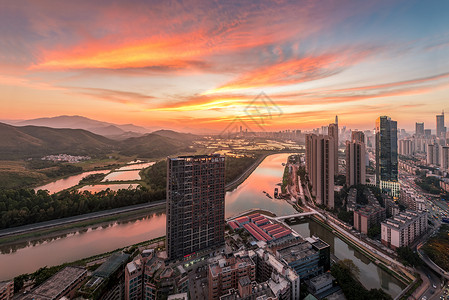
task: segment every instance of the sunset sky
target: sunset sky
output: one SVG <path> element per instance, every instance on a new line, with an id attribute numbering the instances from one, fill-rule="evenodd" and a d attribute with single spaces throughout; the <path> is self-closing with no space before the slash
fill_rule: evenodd
<path id="1" fill-rule="evenodd" d="M 18 1 L 0 0 L 0 120 L 25 119 L 63 115 L 80 115 L 94 119 L 122 124 L 127 123 L 150 127 L 161 127 L 190 132 L 220 131 L 236 118 L 250 122 L 255 113 L 264 115 L 264 130 L 309 129 L 330 123 L 337 113 L 342 126 L 363 129 L 373 128 L 378 115 L 388 115 L 398 121 L 399 128 L 413 129 L 415 121 L 424 121 L 427 128 L 435 129 L 435 115 L 443 109 L 449 111 L 449 1 L 392 1 L 352 1 L 342 0 L 328 1 L 304 0 L 246 1 Z M 270 99 L 268 107 L 252 100 L 262 92 Z"/>

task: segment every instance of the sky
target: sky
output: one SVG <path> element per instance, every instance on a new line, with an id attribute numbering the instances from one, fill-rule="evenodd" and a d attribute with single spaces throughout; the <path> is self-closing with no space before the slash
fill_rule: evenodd
<path id="1" fill-rule="evenodd" d="M 219 132 L 236 124 L 243 124 L 252 130 L 275 131 L 289 129 L 310 129 L 331 123 L 337 113 L 340 124 L 351 128 L 372 129 L 378 116 L 387 115 L 398 122 L 398 127 L 413 130 L 415 122 L 425 122 L 425 128 L 435 129 L 435 115 L 446 109 L 449 113 L 449 0 L 365 1 L 332 0 L 176 1 L 45 1 L 18 1 L 0 0 L 0 120 L 19 120 L 62 115 L 78 115 L 119 124 L 131 123 L 152 128 L 157 127 L 189 132 Z"/>

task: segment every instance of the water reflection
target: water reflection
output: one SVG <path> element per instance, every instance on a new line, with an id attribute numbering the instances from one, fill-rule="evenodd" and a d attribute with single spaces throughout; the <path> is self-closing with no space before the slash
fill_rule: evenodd
<path id="1" fill-rule="evenodd" d="M 110 251 L 122 247 L 157 237 L 165 235 L 165 209 L 147 216 L 133 220 L 123 220 L 63 234 L 50 238 L 44 238 L 8 246 L 0 247 L 0 281 L 9 279 L 20 274 L 32 272 L 45 265 L 50 266 L 59 264 Z M 268 192 L 272 197 L 274 189 L 281 182 L 284 169 L 281 163 L 285 163 L 289 154 L 276 154 L 266 158 L 254 172 L 239 186 L 235 190 L 226 193 L 226 204 L 225 213 L 227 217 L 234 215 L 251 208 L 261 208 L 272 211 L 278 215 L 283 215 L 296 212 L 288 203 L 282 200 L 268 198 L 262 191 Z M 382 287 L 385 291 L 394 297 L 401 291 L 401 283 L 369 261 L 366 257 L 359 253 L 317 223 L 310 221 L 290 226 L 303 236 L 317 235 L 331 245 L 331 251 L 340 259 L 350 258 L 360 269 L 360 281 L 369 289 Z"/>
<path id="2" fill-rule="evenodd" d="M 141 170 L 131 170 L 127 171 L 112 172 L 105 177 L 102 181 L 102 182 L 113 181 L 125 181 L 140 180 L 141 178 L 139 174 Z"/>
<path id="3" fill-rule="evenodd" d="M 405 287 L 402 283 L 395 278 L 372 263 L 369 259 L 359 252 L 355 250 L 322 226 L 311 220 L 307 219 L 296 225 L 291 225 L 292 229 L 304 236 L 314 235 L 319 237 L 331 245 L 331 252 L 339 259 L 350 259 L 359 267 L 360 271 L 359 280 L 367 289 L 377 288 L 381 288 L 393 297 L 399 294 L 401 290 Z"/>
<path id="4" fill-rule="evenodd" d="M 52 182 L 48 184 L 35 188 L 36 192 L 38 190 L 47 190 L 51 193 L 50 194 L 58 192 L 67 189 L 76 185 L 78 185 L 79 181 L 85 177 L 92 174 L 105 174 L 111 171 L 109 170 L 101 170 L 99 171 L 95 171 L 85 172 L 81 174 L 72 176 Z"/>
<path id="5" fill-rule="evenodd" d="M 43 238 L 27 242 L 1 247 L 0 264 L 0 280 L 6 280 L 18 275 L 35 271 L 41 267 L 56 265 L 72 261 L 102 253 L 157 237 L 165 235 L 165 214 L 161 211 L 138 219 L 118 222 L 114 222 L 70 233 L 63 234 L 49 238 Z"/>
<path id="6" fill-rule="evenodd" d="M 278 215 L 290 214 L 296 212 L 292 206 L 283 200 L 275 199 L 271 199 L 264 194 L 263 191 L 267 192 L 273 197 L 274 190 L 282 180 L 284 169 L 281 163 L 285 163 L 290 154 L 278 154 L 267 157 L 249 177 L 240 185 L 232 191 L 226 193 L 226 201 L 225 214 L 227 218 L 252 208 L 262 208 L 273 212 Z"/>
<path id="7" fill-rule="evenodd" d="M 92 193 L 94 193 L 109 189 L 112 191 L 117 191 L 120 189 L 134 189 L 140 185 L 138 184 L 129 184 L 126 183 L 122 184 L 108 184 L 88 185 L 84 186 L 78 190 L 81 191 L 88 191 Z"/>

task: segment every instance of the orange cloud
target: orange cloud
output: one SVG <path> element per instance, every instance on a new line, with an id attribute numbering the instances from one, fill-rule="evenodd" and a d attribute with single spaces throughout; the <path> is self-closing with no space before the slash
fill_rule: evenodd
<path id="1" fill-rule="evenodd" d="M 212 93 L 230 90 L 235 90 L 251 88 L 277 86 L 290 85 L 325 78 L 337 74 L 341 72 L 350 66 L 360 61 L 373 53 L 375 49 L 354 49 L 317 55 L 311 55 L 284 61 L 255 69 L 249 72 L 243 74 L 236 79 L 208 93 Z"/>

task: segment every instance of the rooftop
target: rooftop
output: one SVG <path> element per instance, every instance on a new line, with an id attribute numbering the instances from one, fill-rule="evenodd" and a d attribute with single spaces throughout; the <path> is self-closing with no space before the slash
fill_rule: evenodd
<path id="1" fill-rule="evenodd" d="M 110 256 L 108 260 L 104 263 L 96 270 L 93 273 L 93 275 L 105 278 L 107 278 L 112 274 L 115 272 L 128 260 L 129 256 L 128 254 L 117 252 Z"/>
<path id="2" fill-rule="evenodd" d="M 277 250 L 277 252 L 281 258 L 285 260 L 289 264 L 296 261 L 309 257 L 316 254 L 317 252 L 316 250 L 312 249 L 312 245 L 308 242 L 307 241 L 303 241 L 298 243 L 297 243 L 279 250 Z"/>
<path id="3" fill-rule="evenodd" d="M 328 272 L 323 274 L 322 274 L 311 279 L 310 282 L 312 285 L 317 286 L 322 286 L 326 284 L 330 281 L 332 282 L 332 281 L 336 279 L 329 273 Z"/>
<path id="4" fill-rule="evenodd" d="M 47 280 L 33 291 L 22 299 L 59 299 L 64 290 L 70 286 L 81 277 L 87 274 L 87 270 L 83 268 L 77 267 L 66 267 L 60 271 Z"/>

